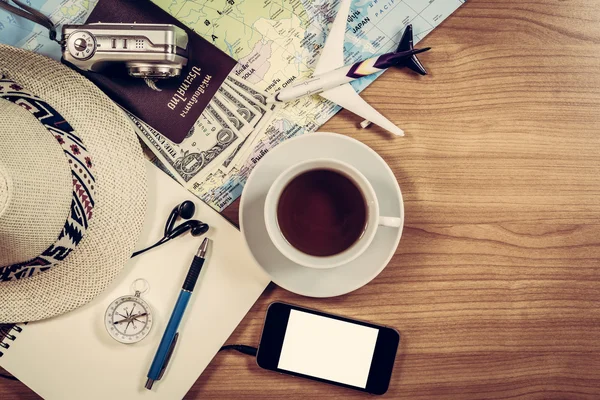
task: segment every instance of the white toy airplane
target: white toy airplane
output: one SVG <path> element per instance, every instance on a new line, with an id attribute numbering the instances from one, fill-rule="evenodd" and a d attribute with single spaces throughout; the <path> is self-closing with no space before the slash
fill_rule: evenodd
<path id="1" fill-rule="evenodd" d="M 369 121 L 399 136 L 403 136 L 404 132 L 381 114 L 360 97 L 349 83 L 353 80 L 384 70 L 392 66 L 405 66 L 422 75 L 428 74 L 425 69 L 415 55 L 430 49 L 413 49 L 413 38 L 412 25 L 407 26 L 399 45 L 396 51 L 358 62 L 352 65 L 345 66 L 343 52 L 344 38 L 351 0 L 343 0 L 341 4 L 312 77 L 281 90 L 266 102 L 285 102 L 309 95 L 317 94 L 364 118 Z"/>

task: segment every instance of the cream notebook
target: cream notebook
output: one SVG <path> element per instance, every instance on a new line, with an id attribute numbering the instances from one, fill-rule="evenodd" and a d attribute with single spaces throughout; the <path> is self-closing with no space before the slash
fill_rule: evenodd
<path id="1" fill-rule="evenodd" d="M 166 218 L 174 207 L 186 199 L 193 200 L 197 206 L 195 218 L 208 223 L 211 227 L 207 235 L 213 240 L 205 264 L 179 330 L 180 336 L 171 361 L 162 380 L 155 383 L 152 392 L 144 389 L 146 375 L 192 259 L 203 238 L 187 234 L 131 260 L 121 274 L 106 291 L 84 307 L 70 313 L 48 320 L 21 325 L 22 331 L 13 330 L 14 340 L 4 340 L 11 347 L 1 350 L 0 365 L 45 399 L 177 399 L 184 396 L 269 283 L 269 278 L 254 261 L 245 246 L 240 232 L 226 220 L 148 162 L 149 190 L 148 209 L 144 229 L 137 248 L 154 243 L 162 235 Z M 126 345 L 113 340 L 106 331 L 103 320 L 106 309 L 115 298 L 131 293 L 130 285 L 136 278 L 144 278 L 150 283 L 150 290 L 142 296 L 154 312 L 154 324 L 148 337 L 136 344 Z"/>

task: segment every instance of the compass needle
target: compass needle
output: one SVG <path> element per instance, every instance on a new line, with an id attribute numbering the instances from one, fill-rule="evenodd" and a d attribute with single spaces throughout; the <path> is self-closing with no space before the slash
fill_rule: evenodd
<path id="1" fill-rule="evenodd" d="M 133 317 L 135 321 L 140 322 L 141 322 L 138 318 L 145 316 L 147 316 L 147 313 L 140 313 Z"/>
<path id="2" fill-rule="evenodd" d="M 117 341 L 126 344 L 130 344 L 138 342 L 145 338 L 151 330 L 153 320 L 150 306 L 139 296 L 147 290 L 149 286 L 146 281 L 142 279 L 138 279 L 132 284 L 132 288 L 135 294 L 123 296 L 116 299 L 110 304 L 105 313 L 105 324 L 108 334 Z M 139 282 L 145 282 L 145 287 L 135 286 Z"/>

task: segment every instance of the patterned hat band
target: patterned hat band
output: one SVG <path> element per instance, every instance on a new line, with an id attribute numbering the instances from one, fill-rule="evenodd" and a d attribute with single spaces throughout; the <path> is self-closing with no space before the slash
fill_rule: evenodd
<path id="1" fill-rule="evenodd" d="M 92 158 L 81 139 L 67 121 L 53 108 L 49 104 L 26 90 L 17 83 L 0 75 L 0 97 L 26 109 L 38 120 L 57 141 L 62 148 L 71 171 L 73 188 L 69 214 L 62 229 L 55 242 L 38 256 L 24 262 L 6 266 L 0 266 L 0 281 L 10 281 L 32 276 L 49 269 L 66 258 L 81 241 L 89 225 L 95 202 L 95 181 Z"/>

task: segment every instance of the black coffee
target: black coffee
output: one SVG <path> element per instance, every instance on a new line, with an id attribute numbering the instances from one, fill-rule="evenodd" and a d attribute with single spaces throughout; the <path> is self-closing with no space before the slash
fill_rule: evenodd
<path id="1" fill-rule="evenodd" d="M 283 235 L 290 244 L 300 251 L 313 256 L 331 256 L 342 252 L 350 247 L 360 238 L 364 231 L 367 218 L 367 214 L 365 201 L 358 187 L 347 177 L 335 171 L 324 169 L 316 169 L 304 173 L 294 178 L 284 189 L 279 199 L 277 211 L 278 225 Z"/>

